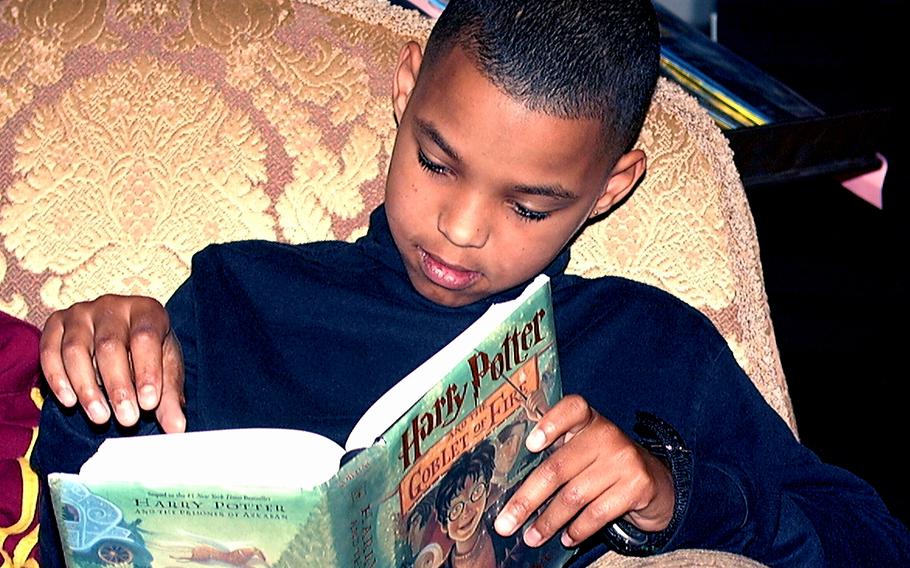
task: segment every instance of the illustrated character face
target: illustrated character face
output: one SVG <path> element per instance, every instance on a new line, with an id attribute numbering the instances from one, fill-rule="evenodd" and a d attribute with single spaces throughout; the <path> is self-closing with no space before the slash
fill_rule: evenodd
<path id="1" fill-rule="evenodd" d="M 477 530 L 486 508 L 489 489 L 488 483 L 482 479 L 470 479 L 466 480 L 464 488 L 456 494 L 451 501 L 445 525 L 447 535 L 456 542 L 468 540 Z"/>

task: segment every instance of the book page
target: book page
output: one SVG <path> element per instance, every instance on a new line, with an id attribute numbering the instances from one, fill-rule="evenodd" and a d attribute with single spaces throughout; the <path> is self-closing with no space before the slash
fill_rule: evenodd
<path id="1" fill-rule="evenodd" d="M 141 478 L 144 483 L 159 485 L 225 485 L 309 488 L 326 481 L 337 472 L 344 450 L 328 438 L 309 432 L 279 429 L 236 429 L 107 439 L 98 450 L 81 468 L 80 475 L 91 482 L 121 482 Z"/>
<path id="2" fill-rule="evenodd" d="M 447 345 L 392 387 L 369 408 L 354 427 L 346 443 L 346 449 L 351 450 L 370 446 L 380 437 L 454 367 L 465 359 L 473 350 L 479 341 L 486 337 L 502 320 L 505 316 L 523 303 L 550 280 L 543 274 L 535 278 L 517 298 L 510 301 L 492 305 L 481 317 Z"/>

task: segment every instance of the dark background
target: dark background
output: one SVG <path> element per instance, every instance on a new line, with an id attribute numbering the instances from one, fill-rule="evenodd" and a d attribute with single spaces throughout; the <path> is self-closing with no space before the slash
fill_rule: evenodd
<path id="1" fill-rule="evenodd" d="M 899 465 L 910 449 L 910 389 L 907 385 L 908 312 L 906 265 L 908 154 L 901 142 L 906 132 L 906 91 L 898 86 L 907 74 L 909 49 L 905 1 L 852 2 L 718 0 L 718 41 L 775 77 L 828 113 L 888 107 L 894 111 L 880 146 L 889 163 L 882 211 L 867 204 L 828 177 L 746 188 L 758 233 L 771 313 L 802 441 L 827 461 L 850 469 L 873 484 L 894 514 L 910 526 L 910 495 L 905 468 Z"/>

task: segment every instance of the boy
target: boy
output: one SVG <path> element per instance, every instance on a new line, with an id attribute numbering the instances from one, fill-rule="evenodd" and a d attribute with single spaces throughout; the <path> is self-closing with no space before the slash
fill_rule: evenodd
<path id="1" fill-rule="evenodd" d="M 633 147 L 657 79 L 657 23 L 648 1 L 456 0 L 447 7 L 423 53 L 415 43 L 403 47 L 394 79 L 393 106 L 399 128 L 387 178 L 385 204 L 372 214 L 369 234 L 355 244 L 317 243 L 300 247 L 256 242 L 210 247 L 194 257 L 192 275 L 163 309 L 151 300 L 107 296 L 51 315 L 42 338 L 42 366 L 60 404 L 46 403 L 34 462 L 40 472 L 75 471 L 105 437 L 123 433 L 277 425 L 312 430 L 341 441 L 371 402 L 479 316 L 490 303 L 510 298 L 539 271 L 551 276 L 565 391 L 573 392 L 545 414 L 525 439 L 529 451 L 541 451 L 564 435 L 567 440 L 525 482 L 501 511 L 494 530 L 509 536 L 552 494 L 556 496 L 521 537 L 531 547 L 553 538 L 600 553 L 608 546 L 629 553 L 651 553 L 684 546 L 736 551 L 774 565 L 860 564 L 872 558 L 897 565 L 910 556 L 910 538 L 869 487 L 845 472 L 823 465 L 797 441 L 744 375 L 721 338 L 702 315 L 658 290 L 620 279 L 587 280 L 562 274 L 568 261 L 567 243 L 585 223 L 612 208 L 630 193 L 645 171 L 646 157 Z M 45 563 L 59 561 L 51 522 L 44 522 L 41 543 Z M 127 429 L 110 425 L 111 411 L 96 381 L 95 365 L 115 417 Z M 640 415 L 641 444 L 630 439 L 639 409 L 660 417 Z M 376 380 L 354 382 L 368 368 Z M 74 409 L 78 401 L 95 427 Z"/>

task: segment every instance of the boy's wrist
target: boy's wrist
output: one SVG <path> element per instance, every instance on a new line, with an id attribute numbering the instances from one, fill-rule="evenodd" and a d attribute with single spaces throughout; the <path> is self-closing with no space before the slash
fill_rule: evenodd
<path id="1" fill-rule="evenodd" d="M 638 411 L 635 432 L 640 436 L 639 444 L 663 462 L 667 467 L 673 480 L 674 492 L 674 500 L 673 513 L 669 523 L 663 530 L 652 532 L 643 531 L 632 523 L 621 518 L 609 523 L 601 532 L 610 547 L 623 555 L 644 556 L 654 554 L 664 549 L 675 534 L 687 508 L 692 474 L 692 457 L 690 451 L 676 430 L 666 422 L 649 413 Z"/>

